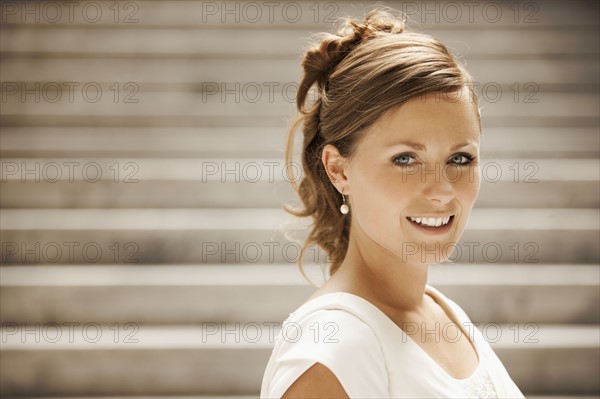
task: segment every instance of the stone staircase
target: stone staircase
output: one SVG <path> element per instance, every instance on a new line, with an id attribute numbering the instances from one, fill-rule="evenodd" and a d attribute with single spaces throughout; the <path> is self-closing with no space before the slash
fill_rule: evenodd
<path id="1" fill-rule="evenodd" d="M 293 99 L 301 52 L 312 32 L 331 30 L 334 17 L 363 14 L 360 4 L 349 2 L 247 2 L 83 1 L 69 8 L 60 2 L 1 2 L 0 219 L 0 394 L 4 397 L 257 397 L 265 365 L 282 321 L 313 292 L 295 266 L 298 244 L 285 233 L 302 236 L 302 223 L 293 223 L 280 206 L 296 201 L 284 172 L 283 145 L 287 122 L 294 113 Z M 485 336 L 528 398 L 597 397 L 600 393 L 600 262 L 599 7 L 591 1 L 479 2 L 470 10 L 459 2 L 385 2 L 412 15 L 413 25 L 443 40 L 464 59 L 479 85 L 483 105 L 482 189 L 466 231 L 450 263 L 431 266 L 430 283 L 462 306 Z M 306 268 L 313 282 L 322 282 L 322 272 L 315 263 Z M 309 259 L 320 263 L 324 255 L 315 249 Z"/>

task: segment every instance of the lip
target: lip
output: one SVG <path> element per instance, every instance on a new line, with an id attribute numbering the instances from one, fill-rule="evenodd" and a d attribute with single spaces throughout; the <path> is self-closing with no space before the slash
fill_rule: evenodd
<path id="1" fill-rule="evenodd" d="M 410 225 L 414 226 L 418 230 L 428 234 L 437 235 L 443 234 L 449 231 L 455 219 L 455 215 L 451 215 L 449 222 L 445 225 L 439 227 L 435 227 L 427 226 L 420 225 L 410 220 L 408 216 L 406 219 Z M 437 217 L 442 217 L 441 215 Z M 430 216 L 433 217 L 435 216 Z"/>

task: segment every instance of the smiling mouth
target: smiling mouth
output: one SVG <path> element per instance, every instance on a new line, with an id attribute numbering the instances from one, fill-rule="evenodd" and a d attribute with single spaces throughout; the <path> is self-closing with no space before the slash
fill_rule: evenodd
<path id="1" fill-rule="evenodd" d="M 451 223 L 455 215 L 450 216 L 434 218 L 436 217 L 407 217 L 408 220 L 414 223 L 419 225 L 433 227 L 437 227 L 444 226 Z"/>
<path id="2" fill-rule="evenodd" d="M 409 216 L 406 218 L 410 223 L 412 225 L 421 232 L 427 234 L 432 234 L 436 235 L 441 234 L 445 234 L 450 231 L 450 229 L 454 221 L 454 215 L 435 218 L 437 217 L 413 216 Z"/>

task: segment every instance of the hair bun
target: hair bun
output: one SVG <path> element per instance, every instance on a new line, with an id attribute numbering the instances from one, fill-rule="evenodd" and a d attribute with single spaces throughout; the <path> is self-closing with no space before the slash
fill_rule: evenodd
<path id="1" fill-rule="evenodd" d="M 395 34 L 402 33 L 405 28 L 403 17 L 399 17 L 392 14 L 392 13 L 382 9 L 375 9 L 367 14 L 363 23 L 351 18 L 344 19 L 344 23 L 338 31 L 338 36 L 351 36 L 355 39 L 365 40 L 382 34 Z"/>
<path id="2" fill-rule="evenodd" d="M 309 89 L 316 82 L 320 91 L 326 91 L 329 77 L 338 64 L 360 43 L 378 36 L 402 33 L 405 27 L 404 19 L 380 8 L 371 11 L 366 16 L 363 23 L 351 17 L 344 18 L 342 26 L 338 29 L 337 34 L 324 33 L 320 34 L 320 41 L 317 46 L 307 50 L 301 64 L 305 72 L 297 98 L 297 107 L 301 112 Z"/>

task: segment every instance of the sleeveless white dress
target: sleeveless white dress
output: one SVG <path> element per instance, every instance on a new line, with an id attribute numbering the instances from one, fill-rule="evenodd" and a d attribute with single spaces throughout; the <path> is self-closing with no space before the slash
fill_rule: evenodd
<path id="1" fill-rule="evenodd" d="M 293 312 L 283 324 L 263 377 L 260 398 L 280 398 L 297 378 L 318 361 L 334 373 L 350 398 L 525 398 L 489 344 L 460 307 L 432 286 L 426 285 L 426 292 L 433 296 L 445 309 L 453 321 L 458 322 L 459 331 L 455 328 L 444 331 L 444 337 L 456 338 L 458 333 L 466 333 L 477 351 L 479 362 L 477 369 L 470 377 L 463 379 L 453 378 L 401 329 L 378 308 L 365 299 L 350 293 L 342 292 L 329 293 L 310 300 Z"/>

